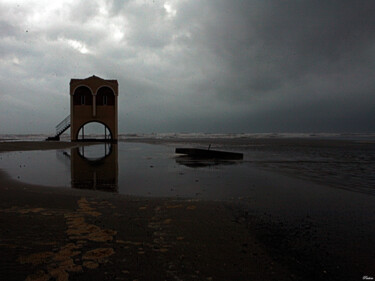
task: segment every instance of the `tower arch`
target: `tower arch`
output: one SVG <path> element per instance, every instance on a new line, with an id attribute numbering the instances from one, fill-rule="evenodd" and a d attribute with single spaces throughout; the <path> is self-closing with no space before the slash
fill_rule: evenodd
<path id="1" fill-rule="evenodd" d="M 76 139 L 79 140 L 112 140 L 113 136 L 113 134 L 111 130 L 104 122 L 100 121 L 89 121 L 81 125 L 77 131 Z M 87 126 L 85 131 L 85 126 L 92 125 L 98 125 L 98 124 L 103 126 L 104 128 L 103 132 L 98 132 L 98 130 L 95 130 L 87 131 Z M 85 134 L 92 134 L 93 133 L 97 135 L 104 135 L 104 138 L 100 138 L 94 137 L 91 135 L 89 137 L 85 137 Z"/>
<path id="2" fill-rule="evenodd" d="M 101 106 L 110 105 L 110 106 L 114 105 L 115 99 L 115 95 L 114 90 L 107 86 L 103 86 L 99 88 L 96 94 L 96 102 L 97 106 Z"/>
<path id="3" fill-rule="evenodd" d="M 76 87 L 73 92 L 73 104 L 76 105 L 92 105 L 93 101 L 93 95 L 92 90 L 88 87 L 84 85 L 82 85 L 77 87 Z"/>

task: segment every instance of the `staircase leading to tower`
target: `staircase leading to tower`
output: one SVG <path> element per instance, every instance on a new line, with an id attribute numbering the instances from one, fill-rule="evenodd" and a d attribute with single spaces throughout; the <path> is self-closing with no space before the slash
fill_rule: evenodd
<path id="1" fill-rule="evenodd" d="M 49 137 L 45 140 L 60 140 L 60 135 L 64 133 L 69 127 L 70 129 L 71 124 L 70 123 L 70 115 L 67 116 L 67 117 L 56 126 L 56 133 L 53 137 Z"/>

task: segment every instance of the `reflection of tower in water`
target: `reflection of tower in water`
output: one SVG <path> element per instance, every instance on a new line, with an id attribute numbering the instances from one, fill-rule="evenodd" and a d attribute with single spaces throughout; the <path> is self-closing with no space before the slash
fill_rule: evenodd
<path id="1" fill-rule="evenodd" d="M 118 151 L 117 144 L 103 143 L 104 144 L 89 146 L 84 146 L 71 149 L 71 183 L 73 188 L 82 189 L 88 189 L 113 192 L 118 192 Z"/>

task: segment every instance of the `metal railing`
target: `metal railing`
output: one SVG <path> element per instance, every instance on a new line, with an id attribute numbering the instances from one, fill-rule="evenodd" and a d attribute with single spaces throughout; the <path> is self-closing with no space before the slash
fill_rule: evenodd
<path id="1" fill-rule="evenodd" d="M 56 126 L 56 134 L 58 135 L 67 129 L 70 125 L 70 115 L 67 116 L 67 117 Z"/>

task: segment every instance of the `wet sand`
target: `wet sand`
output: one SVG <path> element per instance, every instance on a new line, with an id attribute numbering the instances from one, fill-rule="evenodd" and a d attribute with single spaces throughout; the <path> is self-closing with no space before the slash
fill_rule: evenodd
<path id="1" fill-rule="evenodd" d="M 329 222 L 320 222 L 307 215 L 291 225 L 281 216 L 279 220 L 267 213 L 257 214 L 251 211 L 252 201 L 210 201 L 169 198 L 147 198 L 126 196 L 119 194 L 52 187 L 35 186 L 14 181 L 0 170 L 0 252 L 0 280 L 362 280 L 363 276 L 374 276 L 373 238 L 368 236 L 370 232 L 363 228 L 362 241 L 354 240 L 352 245 L 346 245 L 347 239 L 340 239 L 340 229 L 334 235 L 327 234 L 325 224 L 336 225 Z M 0 151 L 58 149 L 72 146 L 76 144 L 57 142 L 18 142 L 14 143 L 0 143 Z M 357 245 L 361 245 L 368 248 L 368 252 L 357 252 Z M 217 141 L 225 146 L 227 140 Z M 350 238 L 350 232 L 346 232 L 345 236 Z M 309 145 L 304 140 L 300 145 Z M 356 194 L 353 198 L 363 199 Z M 350 225 L 342 228 L 348 231 Z M 315 227 L 320 223 L 324 228 Z M 154 143 L 159 141 L 145 140 Z"/>
<path id="2" fill-rule="evenodd" d="M 197 201 L 188 200 L 139 198 L 101 192 L 35 186 L 14 181 L 0 171 L 0 252 L 0 280 L 290 280 L 293 273 L 276 263 L 273 259 L 249 231 L 248 224 L 240 221 L 231 208 L 221 202 Z M 55 149 L 75 145 L 70 143 L 46 142 L 18 142 L 16 143 L 0 143 L 0 151 Z"/>
<path id="3" fill-rule="evenodd" d="M 20 141 L 12 142 L 8 141 L 10 142 L 0 142 L 0 152 L 19 151 L 41 150 L 62 149 L 74 147 L 82 145 L 90 145 L 95 144 L 94 142 L 90 143 L 81 142 L 79 143 L 52 141 Z"/>

